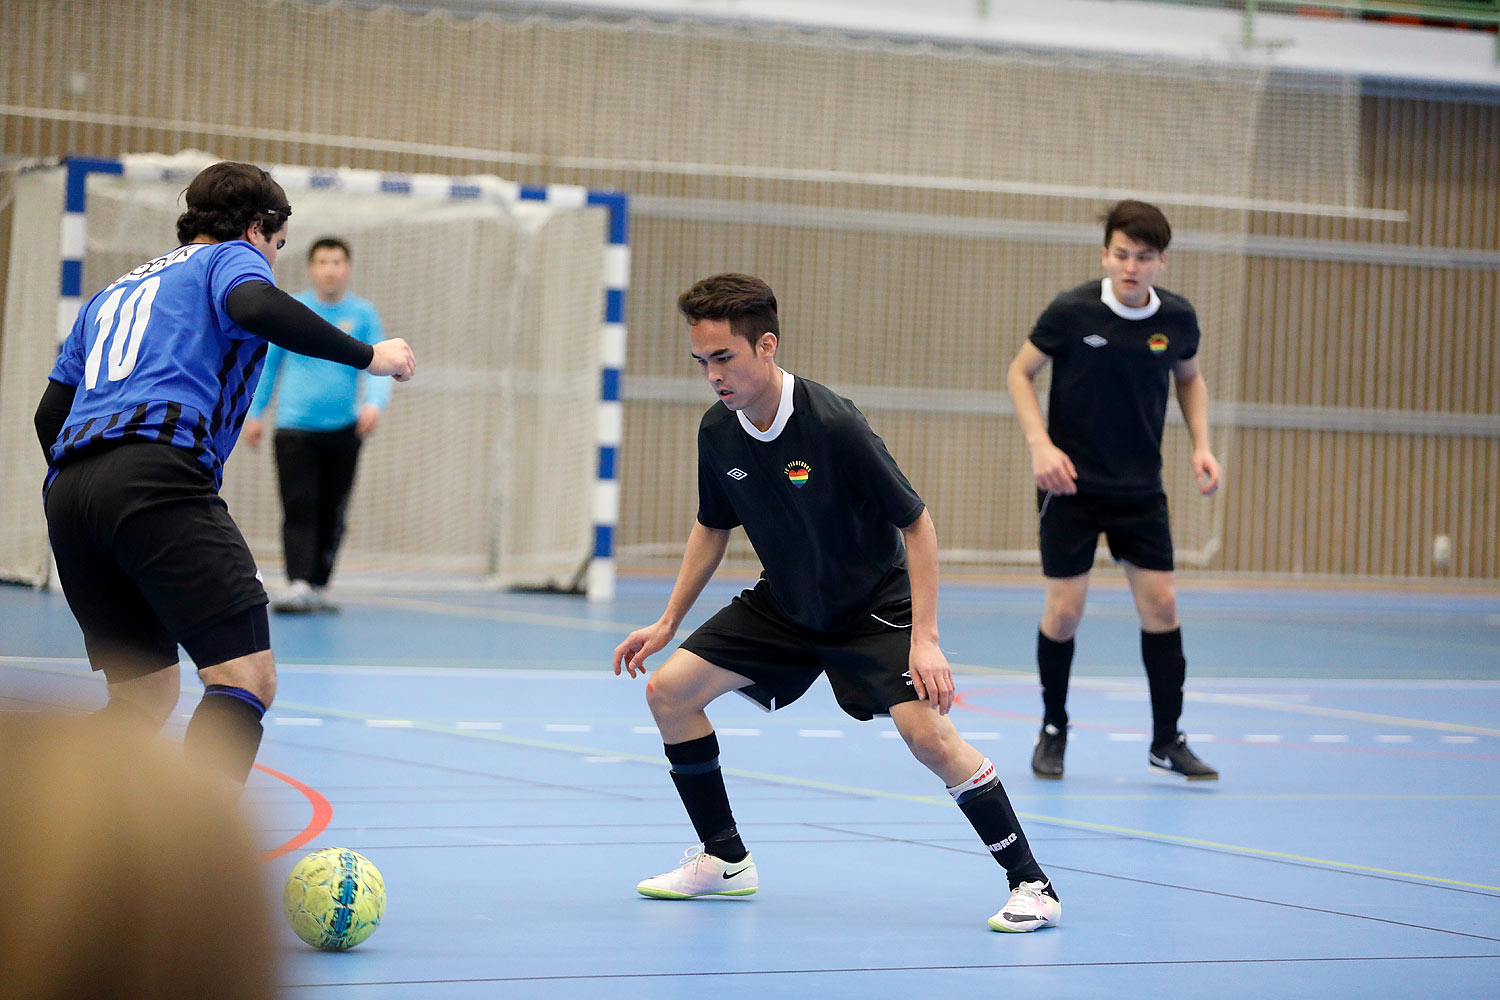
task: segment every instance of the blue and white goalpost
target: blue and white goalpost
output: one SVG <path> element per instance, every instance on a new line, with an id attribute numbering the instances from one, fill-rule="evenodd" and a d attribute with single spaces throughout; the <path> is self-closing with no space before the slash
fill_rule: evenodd
<path id="1" fill-rule="evenodd" d="M 625 307 L 630 265 L 627 195 L 566 185 L 528 186 L 490 176 L 455 177 L 280 165 L 269 168 L 293 204 L 288 244 L 276 266 L 279 285 L 301 289 L 305 249 L 318 235 L 342 235 L 352 242 L 355 275 L 351 290 L 377 304 L 388 335 L 408 338 L 418 356 L 418 378 L 398 389 L 391 415 L 365 449 L 342 563 L 353 574 L 432 577 L 480 573 L 505 586 L 584 589 L 592 602 L 614 597 L 622 425 L 621 382 L 626 346 Z M 57 337 L 66 337 L 84 297 L 132 265 L 170 248 L 182 190 L 211 157 L 183 154 L 65 160 Z M 279 557 L 267 448 L 247 458 L 241 446 L 229 466 L 225 494 L 259 559 Z"/>

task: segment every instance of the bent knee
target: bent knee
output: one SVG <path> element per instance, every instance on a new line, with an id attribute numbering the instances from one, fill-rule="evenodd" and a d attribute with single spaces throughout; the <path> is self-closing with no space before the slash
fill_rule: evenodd
<path id="1" fill-rule="evenodd" d="M 902 735 L 910 751 L 921 763 L 935 771 L 944 771 L 964 745 L 962 740 L 951 726 L 945 726 L 935 721 L 920 724 L 903 731 Z"/>
<path id="2" fill-rule="evenodd" d="M 1162 592 L 1146 595 L 1139 605 L 1143 626 L 1153 631 L 1169 630 L 1177 626 L 1177 606 L 1174 591 L 1170 588 Z"/>
<path id="3" fill-rule="evenodd" d="M 199 669 L 199 676 L 205 685 L 213 684 L 240 688 L 254 694 L 268 709 L 273 702 L 277 691 L 277 677 L 273 654 L 269 649 Z"/>

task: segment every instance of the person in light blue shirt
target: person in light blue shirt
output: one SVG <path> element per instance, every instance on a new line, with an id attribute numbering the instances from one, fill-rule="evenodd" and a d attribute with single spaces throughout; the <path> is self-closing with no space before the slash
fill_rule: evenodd
<path id="1" fill-rule="evenodd" d="M 261 416 L 275 399 L 274 448 L 283 507 L 283 545 L 289 589 L 272 607 L 282 613 L 337 611 L 325 593 L 344 532 L 346 515 L 362 440 L 375 430 L 390 399 L 391 383 L 336 364 L 283 351 L 273 346 L 267 356 L 261 381 L 248 412 L 242 435 L 251 446 L 257 446 L 263 433 Z M 373 344 L 385 339 L 379 316 L 372 303 L 348 292 L 353 262 L 347 242 L 328 236 L 313 243 L 308 256 L 309 289 L 295 296 L 321 317 L 358 340 Z"/>

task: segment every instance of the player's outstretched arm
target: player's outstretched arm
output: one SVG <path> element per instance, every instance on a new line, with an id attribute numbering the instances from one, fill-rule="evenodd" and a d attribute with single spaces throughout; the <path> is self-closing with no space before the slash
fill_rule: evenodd
<path id="1" fill-rule="evenodd" d="M 682 621 L 721 562 L 727 547 L 729 530 L 710 528 L 696 521 L 686 546 L 681 567 L 665 610 L 657 622 L 634 631 L 614 649 L 613 672 L 619 676 L 622 665 L 632 678 L 646 672 L 645 661 L 671 641 Z"/>
<path id="2" fill-rule="evenodd" d="M 1202 495 L 1207 496 L 1217 492 L 1222 480 L 1222 468 L 1211 451 L 1208 415 L 1208 392 L 1206 382 L 1195 357 L 1177 363 L 1174 368 L 1176 394 L 1193 442 L 1191 461 L 1193 471 Z"/>
<path id="3" fill-rule="evenodd" d="M 909 659 L 909 675 L 918 697 L 935 705 L 941 714 L 947 714 L 952 706 L 955 690 L 950 667 L 938 644 L 936 612 L 938 596 L 938 546 L 935 526 L 928 511 L 924 509 L 915 521 L 901 530 L 905 540 L 912 595 L 911 649 Z"/>
<path id="4" fill-rule="evenodd" d="M 1051 359 L 1028 340 L 1008 368 L 1007 385 L 1017 417 L 1032 455 L 1033 471 L 1038 488 L 1060 494 L 1076 493 L 1076 470 L 1070 458 L 1053 444 L 1047 431 L 1035 385 L 1036 376 Z"/>
<path id="5" fill-rule="evenodd" d="M 321 318 L 308 307 L 269 283 L 261 280 L 247 280 L 236 285 L 225 298 L 225 309 L 237 325 L 275 345 L 297 354 L 329 360 L 358 369 L 366 369 L 375 359 L 375 347 L 349 335 Z"/>

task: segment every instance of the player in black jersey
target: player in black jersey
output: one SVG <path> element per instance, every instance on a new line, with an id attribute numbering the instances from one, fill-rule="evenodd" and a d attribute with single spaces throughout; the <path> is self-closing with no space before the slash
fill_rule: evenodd
<path id="1" fill-rule="evenodd" d="M 1068 724 L 1066 698 L 1076 630 L 1082 616 L 1095 549 L 1101 531 L 1126 574 L 1141 622 L 1141 647 L 1154 713 L 1149 766 L 1194 780 L 1216 780 L 1219 774 L 1193 754 L 1178 726 L 1182 708 L 1185 663 L 1176 608 L 1173 553 L 1167 503 L 1161 480 L 1161 442 L 1170 380 L 1193 440 L 1192 467 L 1203 496 L 1218 490 L 1222 471 L 1210 448 L 1206 382 L 1198 367 L 1199 327 L 1189 301 L 1154 285 L 1164 271 L 1171 229 L 1164 215 L 1153 205 L 1128 199 L 1114 206 L 1105 219 L 1103 267 L 1107 276 L 1061 294 L 1047 307 L 1008 371 L 1008 387 L 1031 454 L 1037 486 L 1040 547 L 1047 592 L 1036 648 L 1044 703 L 1043 723 L 1031 762 L 1036 777 L 1061 779 Z M 1035 376 L 1051 361 L 1053 368 L 1047 419 L 1043 420 L 1035 387 Z"/>
<path id="2" fill-rule="evenodd" d="M 690 850 L 679 869 L 640 882 L 638 892 L 653 898 L 684 899 L 713 894 L 745 896 L 758 890 L 758 871 L 737 831 L 724 785 L 716 736 L 704 710 L 718 696 L 736 690 L 769 711 L 791 703 L 825 672 L 841 707 L 857 720 L 888 714 L 916 758 L 940 777 L 1008 877 L 1012 895 L 988 925 L 999 931 L 1030 931 L 1058 923 L 1061 904 L 1029 847 L 991 761 L 961 738 L 948 715 L 954 691 L 950 668 L 938 646 L 936 615 L 938 573 L 936 532 L 925 506 L 855 405 L 816 383 L 785 372 L 775 363 L 780 334 L 775 296 L 764 282 L 746 275 L 721 274 L 696 283 L 677 302 L 688 323 L 692 354 L 719 400 L 702 418 L 698 438 L 699 510 L 668 605 L 658 622 L 633 632 L 614 650 L 614 673 L 644 674 L 646 658 L 665 647 L 723 558 L 731 528 L 742 524 L 765 569 L 760 580 L 697 629 L 647 681 L 647 698 L 664 742 L 674 782 L 703 846 Z"/>

